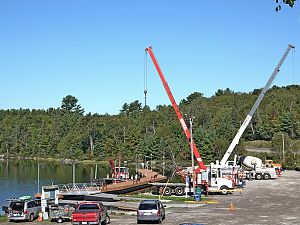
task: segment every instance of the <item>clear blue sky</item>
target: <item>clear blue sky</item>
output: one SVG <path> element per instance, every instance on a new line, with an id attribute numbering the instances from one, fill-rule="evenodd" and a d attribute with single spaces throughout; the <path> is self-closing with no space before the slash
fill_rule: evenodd
<path id="1" fill-rule="evenodd" d="M 137 99 L 144 104 L 144 49 L 151 44 L 157 58 L 177 102 L 194 92 L 201 92 L 207 97 L 212 96 L 217 89 L 229 88 L 235 91 L 249 92 L 264 85 L 289 43 L 300 47 L 300 5 L 298 1 L 293 9 L 283 5 L 281 12 L 275 13 L 276 4 L 274 0 L 230 1 L 208 1 L 156 0 L 148 1 L 134 0 L 105 1 L 95 0 L 28 0 L 24 1 L 10 0 L 1 0 L 0 5 L 0 76 L 1 80 L 0 97 L 0 109 L 18 108 L 43 109 L 60 107 L 62 98 L 69 94 L 76 97 L 86 112 L 117 114 L 125 102 L 129 103 Z M 169 104 L 169 101 L 150 58 L 148 58 L 148 102 L 151 109 L 160 104 Z M 279 86 L 300 83 L 300 58 L 296 51 L 295 58 L 290 54 L 275 82 Z"/>

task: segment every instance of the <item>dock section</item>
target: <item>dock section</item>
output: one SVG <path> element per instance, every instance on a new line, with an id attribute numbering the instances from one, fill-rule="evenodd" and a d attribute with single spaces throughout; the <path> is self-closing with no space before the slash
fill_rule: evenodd
<path id="1" fill-rule="evenodd" d="M 59 195 L 61 195 L 62 199 L 67 200 L 74 200 L 101 201 L 110 202 L 117 201 L 116 196 L 110 195 L 104 195 L 107 194 L 112 194 L 116 195 L 129 193 L 145 189 L 151 187 L 151 183 L 156 182 L 156 183 L 165 181 L 168 178 L 152 170 L 144 169 L 138 169 L 138 175 L 136 179 L 130 180 L 116 180 L 112 184 L 101 183 L 101 186 L 94 183 L 84 184 L 74 184 L 56 185 L 59 191 Z"/>
<path id="2" fill-rule="evenodd" d="M 140 174 L 139 179 L 129 180 L 124 182 L 120 182 L 102 186 L 101 191 L 102 193 L 123 194 L 124 194 L 140 190 L 147 188 L 151 186 L 150 183 L 155 182 L 162 182 L 164 181 L 168 178 L 152 170 L 144 169 L 138 169 L 138 173 Z"/>

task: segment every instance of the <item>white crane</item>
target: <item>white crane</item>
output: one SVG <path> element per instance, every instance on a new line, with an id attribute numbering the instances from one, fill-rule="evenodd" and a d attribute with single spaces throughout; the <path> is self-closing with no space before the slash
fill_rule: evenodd
<path id="1" fill-rule="evenodd" d="M 241 137 L 251 120 L 254 114 L 265 95 L 271 84 L 279 72 L 281 66 L 289 53 L 291 49 L 295 48 L 293 45 L 289 44 L 278 64 L 271 75 L 269 79 L 252 108 L 238 131 L 224 155 L 220 163 L 221 166 L 225 165 L 227 161 L 232 153 L 236 145 L 238 144 Z"/>

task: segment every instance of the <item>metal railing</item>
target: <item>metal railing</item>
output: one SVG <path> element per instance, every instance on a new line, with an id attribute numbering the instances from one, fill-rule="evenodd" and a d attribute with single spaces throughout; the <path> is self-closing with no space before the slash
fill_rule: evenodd
<path id="1" fill-rule="evenodd" d="M 70 183 L 68 184 L 58 184 L 59 191 L 62 195 L 63 193 L 72 194 L 90 194 L 94 192 L 98 192 L 101 191 L 101 186 L 100 186 L 95 183 Z"/>

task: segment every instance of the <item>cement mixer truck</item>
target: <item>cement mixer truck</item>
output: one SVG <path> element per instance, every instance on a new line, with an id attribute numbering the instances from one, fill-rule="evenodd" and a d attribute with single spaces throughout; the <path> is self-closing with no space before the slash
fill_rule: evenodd
<path id="1" fill-rule="evenodd" d="M 251 156 L 247 156 L 243 157 L 239 157 L 238 164 L 241 166 L 240 173 L 242 173 L 243 177 L 247 179 L 253 179 L 260 180 L 262 179 L 267 180 L 273 178 L 273 179 L 278 178 L 278 176 L 275 168 L 273 167 L 268 167 L 261 162 L 263 161 L 259 158 Z"/>

